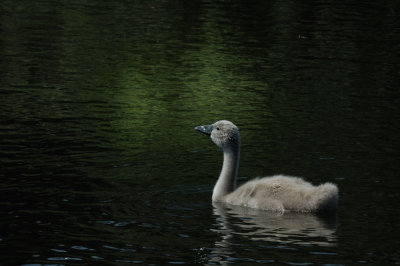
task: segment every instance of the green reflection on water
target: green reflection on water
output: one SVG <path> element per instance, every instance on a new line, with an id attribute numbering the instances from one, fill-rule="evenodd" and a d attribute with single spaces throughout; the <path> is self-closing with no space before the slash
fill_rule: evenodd
<path id="1" fill-rule="evenodd" d="M 162 210 L 172 202 L 193 202 L 209 207 L 210 190 L 220 169 L 221 154 L 210 141 L 194 131 L 194 126 L 213 122 L 220 119 L 229 119 L 239 126 L 243 140 L 240 175 L 246 177 L 281 173 L 305 176 L 312 182 L 338 182 L 342 194 L 340 208 L 349 227 L 339 233 L 338 239 L 344 239 L 339 256 L 354 248 L 350 244 L 355 231 L 365 238 L 363 250 L 376 249 L 368 245 L 368 231 L 375 231 L 385 238 L 390 237 L 390 223 L 377 218 L 359 229 L 356 220 L 365 220 L 366 214 L 377 217 L 389 217 L 397 207 L 399 126 L 398 121 L 398 7 L 391 2 L 375 3 L 295 2 L 258 2 L 192 1 L 188 3 L 169 1 L 124 2 L 76 1 L 61 4 L 48 1 L 5 1 L 1 3 L 0 89 L 1 127 L 1 161 L 6 209 L 32 202 L 39 212 L 48 209 L 72 218 L 71 231 L 94 227 L 86 221 L 99 218 L 106 208 L 117 217 L 134 216 L 140 225 L 155 224 L 166 217 L 161 214 L 148 220 L 134 212 L 153 213 L 153 209 Z M 75 217 L 65 211 L 59 199 L 80 202 L 70 207 L 82 223 L 74 228 Z M 83 206 L 111 198 L 119 199 L 115 203 L 93 204 L 89 217 L 81 214 Z M 199 230 L 195 219 L 191 219 L 193 231 L 208 231 L 214 222 L 209 221 Z M 190 237 L 182 245 L 209 245 L 209 239 L 202 239 L 200 244 Z M 381 250 L 391 250 L 390 241 L 382 241 Z M 121 233 L 120 228 L 112 228 L 112 233 L 102 238 Z M 128 243 L 136 232 L 132 228 L 132 235 L 125 234 Z M 139 236 L 148 237 L 149 231 L 141 230 Z M 139 199 L 146 203 L 138 207 L 133 204 Z M 160 254 L 170 252 L 161 247 Z M 254 243 L 244 242 L 250 248 Z"/>

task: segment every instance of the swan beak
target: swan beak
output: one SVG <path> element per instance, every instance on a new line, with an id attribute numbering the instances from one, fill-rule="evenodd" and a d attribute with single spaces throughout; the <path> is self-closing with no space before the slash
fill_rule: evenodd
<path id="1" fill-rule="evenodd" d="M 207 135 L 211 135 L 212 129 L 213 131 L 213 126 L 211 125 L 206 125 L 202 126 L 199 126 L 195 127 L 195 131 L 196 130 L 202 133 Z"/>

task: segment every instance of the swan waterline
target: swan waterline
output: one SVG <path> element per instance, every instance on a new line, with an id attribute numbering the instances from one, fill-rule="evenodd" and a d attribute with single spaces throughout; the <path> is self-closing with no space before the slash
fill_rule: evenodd
<path id="1" fill-rule="evenodd" d="M 224 157 L 222 169 L 219 177 L 214 187 L 212 198 L 213 202 L 220 202 L 252 208 L 278 212 L 291 211 L 307 213 L 313 213 L 332 212 L 336 211 L 338 202 L 338 189 L 336 185 L 331 183 L 326 183 L 315 186 L 299 177 L 281 175 L 259 178 L 251 180 L 236 188 L 236 183 L 239 165 L 241 140 L 239 130 L 232 122 L 225 120 L 221 120 L 210 125 L 198 126 L 194 129 L 209 136 L 213 142 L 223 150 Z"/>

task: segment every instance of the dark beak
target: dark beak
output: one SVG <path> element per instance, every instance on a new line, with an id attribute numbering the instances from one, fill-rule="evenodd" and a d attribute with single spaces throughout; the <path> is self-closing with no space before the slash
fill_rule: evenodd
<path id="1" fill-rule="evenodd" d="M 211 135 L 212 129 L 213 131 L 213 126 L 211 125 L 206 125 L 202 126 L 199 126 L 195 127 L 195 131 L 196 130 L 202 133 L 207 135 Z"/>

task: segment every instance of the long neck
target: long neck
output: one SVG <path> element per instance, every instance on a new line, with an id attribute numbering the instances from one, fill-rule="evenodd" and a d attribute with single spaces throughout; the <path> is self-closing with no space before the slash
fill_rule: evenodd
<path id="1" fill-rule="evenodd" d="M 224 155 L 223 166 L 220 175 L 216 184 L 214 188 L 213 192 L 212 201 L 220 201 L 228 194 L 234 191 L 236 187 L 236 181 L 238 170 L 239 165 L 240 149 L 240 141 L 234 146 L 224 150 Z"/>

